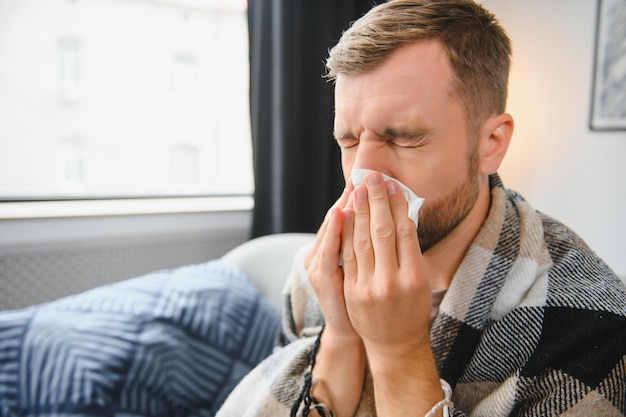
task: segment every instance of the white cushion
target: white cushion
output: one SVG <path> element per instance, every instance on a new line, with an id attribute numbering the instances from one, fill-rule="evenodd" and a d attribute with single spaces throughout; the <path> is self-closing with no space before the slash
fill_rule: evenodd
<path id="1" fill-rule="evenodd" d="M 261 294 L 268 299 L 271 304 L 280 310 L 282 302 L 282 289 L 287 276 L 291 269 L 295 253 L 303 246 L 312 243 L 315 237 L 314 233 L 280 233 L 256 238 L 239 245 L 224 255 L 223 259 L 233 263 L 240 267 L 246 275 L 255 285 Z"/>

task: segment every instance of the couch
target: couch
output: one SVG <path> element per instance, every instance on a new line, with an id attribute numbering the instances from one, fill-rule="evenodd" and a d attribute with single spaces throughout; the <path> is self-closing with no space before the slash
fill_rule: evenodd
<path id="1" fill-rule="evenodd" d="M 29 308 L 0 313 L 0 416 L 124 416 L 213 416 L 231 390 L 247 372 L 272 352 L 278 328 L 282 286 L 296 251 L 312 241 L 314 234 L 289 233 L 261 237 L 242 244 L 220 258 L 203 263 L 155 272 Z"/>

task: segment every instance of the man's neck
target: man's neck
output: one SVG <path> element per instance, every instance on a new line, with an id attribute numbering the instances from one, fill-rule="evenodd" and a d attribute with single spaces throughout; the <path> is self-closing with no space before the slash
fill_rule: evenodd
<path id="1" fill-rule="evenodd" d="M 478 198 L 472 209 L 461 223 L 445 238 L 432 247 L 424 254 L 424 258 L 431 288 L 433 291 L 447 289 L 450 285 L 453 278 L 457 270 L 464 258 L 471 244 L 475 238 L 483 224 L 489 212 L 491 200 L 491 192 L 488 177 L 481 184 Z"/>

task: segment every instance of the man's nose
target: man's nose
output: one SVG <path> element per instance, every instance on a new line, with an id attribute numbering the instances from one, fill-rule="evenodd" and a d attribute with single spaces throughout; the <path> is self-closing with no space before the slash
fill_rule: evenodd
<path id="1" fill-rule="evenodd" d="M 359 144 L 354 162 L 352 168 L 355 169 L 368 169 L 381 172 L 386 172 L 385 164 L 389 161 L 385 154 L 385 143 L 378 141 L 361 141 Z"/>

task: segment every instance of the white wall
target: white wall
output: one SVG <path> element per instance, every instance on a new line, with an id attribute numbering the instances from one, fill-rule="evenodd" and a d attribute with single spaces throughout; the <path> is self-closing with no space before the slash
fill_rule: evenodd
<path id="1" fill-rule="evenodd" d="M 589 129 L 597 7 L 597 0 L 483 0 L 482 4 L 495 13 L 512 38 L 514 51 L 508 107 L 516 122 L 514 138 L 500 173 L 506 186 L 517 190 L 538 209 L 557 218 L 574 229 L 620 276 L 626 276 L 626 132 L 597 132 Z"/>

